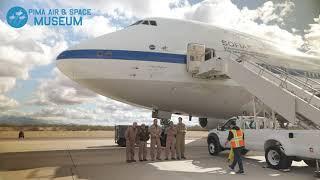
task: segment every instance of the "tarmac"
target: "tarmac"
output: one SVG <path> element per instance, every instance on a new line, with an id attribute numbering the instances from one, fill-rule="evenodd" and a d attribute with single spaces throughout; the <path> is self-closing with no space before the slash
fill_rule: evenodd
<path id="1" fill-rule="evenodd" d="M 69 139 L 53 139 L 5 140 L 0 140 L 0 180 L 46 179 L 69 180 L 79 179 L 84 180 L 124 180 L 128 179 L 135 180 L 165 180 L 169 179 L 180 180 L 206 180 L 210 179 L 229 180 L 237 178 L 237 180 L 258 180 L 315 180 L 314 173 L 314 169 L 308 167 L 302 162 L 294 162 L 291 170 L 287 172 L 266 168 L 263 152 L 249 152 L 244 159 L 245 175 L 239 175 L 229 171 L 228 172 L 226 159 L 228 152 L 224 152 L 217 156 L 211 156 L 208 152 L 205 138 L 201 139 L 191 139 L 187 140 L 186 152 L 187 160 L 165 161 L 152 161 L 131 163 L 129 164 L 125 162 L 125 148 L 116 146 L 112 139 L 99 138 L 81 139 L 77 138 Z M 164 150 L 162 157 L 164 160 Z"/>

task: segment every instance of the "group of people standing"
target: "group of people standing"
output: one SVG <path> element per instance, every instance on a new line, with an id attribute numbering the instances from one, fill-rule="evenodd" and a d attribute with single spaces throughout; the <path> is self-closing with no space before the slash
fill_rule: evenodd
<path id="1" fill-rule="evenodd" d="M 135 121 L 132 126 L 128 127 L 125 133 L 126 143 L 126 157 L 128 163 L 136 162 L 135 158 L 135 145 L 139 145 L 139 161 L 147 161 L 147 142 L 150 138 L 150 156 L 152 161 L 161 160 L 161 152 L 162 150 L 160 138 L 162 133 L 162 128 L 158 124 L 158 120 L 154 119 L 153 123 L 149 128 L 143 123 L 139 128 Z M 165 160 L 169 160 L 169 153 L 172 160 L 178 159 L 178 160 L 182 159 L 186 159 L 184 152 L 185 150 L 185 142 L 186 126 L 182 123 L 182 119 L 183 118 L 179 117 L 179 123 L 176 125 L 171 121 L 169 125 L 165 130 L 167 135 L 166 139 L 165 156 Z"/>

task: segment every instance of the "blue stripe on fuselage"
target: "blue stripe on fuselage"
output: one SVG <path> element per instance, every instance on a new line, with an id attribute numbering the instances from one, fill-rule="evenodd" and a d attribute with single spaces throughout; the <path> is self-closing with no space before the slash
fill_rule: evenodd
<path id="1" fill-rule="evenodd" d="M 107 50 L 91 49 L 86 50 L 69 50 L 65 51 L 58 55 L 57 60 L 64 59 L 109 59 L 130 60 L 145 61 L 158 62 L 177 63 L 182 64 L 186 64 L 186 55 L 178 54 L 167 53 L 153 52 L 140 51 L 118 50 Z M 306 76 L 310 78 L 316 79 L 320 79 L 320 73 L 314 72 L 310 72 L 302 70 L 294 69 L 288 69 L 283 67 L 270 65 L 266 64 L 258 64 L 266 68 L 272 72 L 278 74 L 274 69 L 278 68 L 282 68 L 282 70 L 286 71 L 290 74 L 294 76 L 298 76 L 302 77 Z"/>
<path id="2" fill-rule="evenodd" d="M 132 60 L 147 61 L 162 62 L 175 63 L 186 64 L 186 55 L 178 54 L 167 53 L 151 52 L 139 51 L 117 50 L 99 50 L 91 49 L 89 50 L 69 50 L 65 51 L 58 55 L 57 60 L 64 59 L 113 59 Z"/>

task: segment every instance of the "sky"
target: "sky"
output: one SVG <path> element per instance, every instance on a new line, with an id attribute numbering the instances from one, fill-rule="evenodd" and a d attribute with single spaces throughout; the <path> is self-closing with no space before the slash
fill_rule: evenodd
<path id="1" fill-rule="evenodd" d="M 320 56 L 320 0 L 275 0 L 271 1 L 265 0 L 186 0 L 94 0 L 90 1 L 72 0 L 1 0 L 0 5 L 0 121 L 13 121 L 22 122 L 28 119 L 34 119 L 40 122 L 75 124 L 104 125 L 125 124 L 135 122 L 151 124 L 151 111 L 146 109 L 131 106 L 99 95 L 71 81 L 58 70 L 55 65 L 55 59 L 58 54 L 69 47 L 82 41 L 121 29 L 140 19 L 147 17 L 165 17 L 194 20 L 225 27 L 252 34 L 301 51 L 305 53 Z M 83 26 L 34 26 L 31 22 L 18 29 L 10 27 L 6 20 L 6 15 L 9 9 L 14 6 L 20 6 L 27 9 L 74 8 L 90 8 L 93 13 L 89 16 L 84 16 Z M 189 125 L 198 124 L 196 117 L 190 123 L 185 116 L 185 122 Z M 177 121 L 177 116 L 173 116 L 172 120 Z"/>

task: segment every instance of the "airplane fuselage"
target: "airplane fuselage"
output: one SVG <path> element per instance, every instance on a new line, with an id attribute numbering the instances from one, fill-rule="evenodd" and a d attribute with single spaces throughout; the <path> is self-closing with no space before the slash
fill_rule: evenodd
<path id="1" fill-rule="evenodd" d="M 275 46 L 270 42 L 242 33 L 224 29 L 198 22 L 157 18 L 150 18 L 156 25 L 142 23 L 130 26 L 122 30 L 87 41 L 73 47 L 63 52 L 58 56 L 57 66 L 67 76 L 82 85 L 104 96 L 123 102 L 151 109 L 157 109 L 177 113 L 189 114 L 200 117 L 226 118 L 240 114 L 244 111 L 249 111 L 249 105 L 252 99 L 251 94 L 231 79 L 227 78 L 208 80 L 195 78 L 186 71 L 186 53 L 188 43 L 197 43 L 204 44 L 208 48 L 214 49 L 216 56 L 228 53 L 248 54 L 266 66 L 274 66 L 311 74 L 316 80 L 320 76 L 317 72 L 320 68 L 319 59 L 310 57 L 308 62 L 302 61 L 300 57 L 287 54 L 282 51 L 281 47 Z"/>

